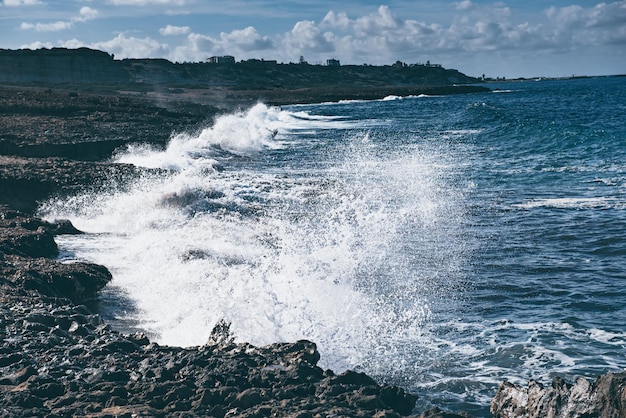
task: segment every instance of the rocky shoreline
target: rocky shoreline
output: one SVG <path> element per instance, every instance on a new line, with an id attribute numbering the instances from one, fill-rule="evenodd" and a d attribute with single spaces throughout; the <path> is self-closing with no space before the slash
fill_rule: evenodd
<path id="1" fill-rule="evenodd" d="M 40 202 L 57 194 L 72 194 L 85 188 L 124 183 L 127 178 L 142 174 L 136 167 L 108 161 L 115 149 L 129 144 L 148 142 L 156 146 L 165 146 L 171 132 L 199 129 L 225 109 L 209 104 L 206 97 L 189 97 L 192 92 L 145 95 L 97 92 L 51 86 L 1 86 L 0 91 L 0 416 L 78 416 L 111 417 L 115 416 L 256 417 L 276 416 L 311 417 L 394 417 L 410 415 L 421 409 L 418 398 L 397 387 L 380 385 L 365 374 L 349 371 L 338 375 L 317 366 L 319 355 L 314 342 L 302 341 L 259 347 L 232 341 L 227 323 L 217 324 L 207 344 L 192 348 L 162 347 L 140 333 L 125 335 L 111 328 L 94 309 L 98 293 L 112 278 L 106 267 L 85 263 L 59 263 L 55 235 L 81 233 L 67 221 L 50 223 L 33 216 Z M 607 375 L 591 385 L 581 380 L 573 386 L 557 380 L 549 389 L 532 382 L 528 389 L 502 383 L 491 407 L 495 417 L 549 416 L 558 417 L 626 417 L 626 374 Z M 469 417 L 466 413 L 433 409 L 422 413 L 421 417 Z M 249 91 L 241 103 L 260 99 Z"/>
<path id="2" fill-rule="evenodd" d="M 135 167 L 109 162 L 114 149 L 127 144 L 148 142 L 156 146 L 164 146 L 171 132 L 196 129 L 207 124 L 221 110 L 211 106 L 114 94 L 93 94 L 80 91 L 46 87 L 2 86 L 0 94 L 0 416 L 216 416 L 297 416 L 301 417 L 332 416 L 395 417 L 412 414 L 417 397 L 396 387 L 379 385 L 367 375 L 349 371 L 339 375 L 318 367 L 319 354 L 314 343 L 307 341 L 274 344 L 262 347 L 234 343 L 228 332 L 228 324 L 218 324 L 206 345 L 189 349 L 160 346 L 141 334 L 123 335 L 104 322 L 94 308 L 98 292 L 112 279 L 106 267 L 86 263 L 61 263 L 54 258 L 59 254 L 54 236 L 81 233 L 67 221 L 52 224 L 33 216 L 38 204 L 52 195 L 74 193 L 85 188 L 119 183 L 140 173 Z"/>
<path id="3" fill-rule="evenodd" d="M 229 324 L 217 324 L 206 345 L 189 349 L 160 346 L 141 334 L 123 335 L 115 331 L 88 307 L 89 302 L 112 277 L 105 267 L 86 263 L 63 264 L 52 259 L 58 252 L 54 239 L 54 235 L 80 233 L 67 222 L 51 224 L 5 207 L 0 209 L 0 389 L 0 416 L 225 416 L 324 416 L 328 415 L 393 417 L 412 413 L 416 397 L 396 387 L 380 386 L 364 374 L 349 371 L 338 375 L 316 366 L 319 356 L 314 343 L 307 341 L 274 344 L 262 347 L 234 343 L 228 332 Z"/>

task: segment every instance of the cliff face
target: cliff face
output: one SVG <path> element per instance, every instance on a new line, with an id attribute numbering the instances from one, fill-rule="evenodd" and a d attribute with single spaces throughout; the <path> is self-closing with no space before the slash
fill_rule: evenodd
<path id="1" fill-rule="evenodd" d="M 73 49 L 54 48 L 35 50 L 0 50 L 0 83 L 29 83 L 156 84 L 191 87 L 223 87 L 231 89 L 266 89 L 285 88 L 289 89 L 319 87 L 336 85 L 358 87 L 441 85 L 476 83 L 478 80 L 451 69 L 418 65 L 368 66 L 323 66 L 303 64 L 282 64 L 255 60 L 233 64 L 187 63 L 179 65 L 163 59 L 134 59 L 118 60 L 104 52 L 85 48 Z"/>
<path id="2" fill-rule="evenodd" d="M 9 83 L 28 83 L 37 82 L 60 83 L 83 83 L 114 82 L 124 79 L 126 75 L 122 68 L 120 68 L 109 54 L 99 51 L 82 48 L 74 50 L 56 48 L 49 50 L 4 50 L 0 51 L 0 82 Z"/>

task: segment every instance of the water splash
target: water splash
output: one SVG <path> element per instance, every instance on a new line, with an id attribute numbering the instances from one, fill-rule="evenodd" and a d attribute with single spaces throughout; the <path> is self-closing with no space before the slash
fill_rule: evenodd
<path id="1" fill-rule="evenodd" d="M 442 273 L 452 273 L 458 260 L 448 247 L 452 239 L 457 206 L 445 190 L 445 155 L 413 146 L 391 151 L 362 131 L 350 131 L 334 142 L 332 157 L 319 167 L 277 165 L 268 168 L 261 163 L 268 154 L 290 161 L 300 145 L 301 133 L 315 131 L 355 127 L 350 121 L 257 105 L 249 111 L 226 116 L 198 134 L 176 134 L 166 149 L 130 148 L 118 156 L 118 161 L 154 168 L 165 168 L 170 171 L 132 180 L 123 191 L 103 191 L 46 203 L 41 210 L 47 218 L 70 218 L 75 225 L 90 234 L 60 240 L 60 245 L 78 257 L 108 266 L 114 277 L 112 285 L 124 290 L 136 307 L 136 320 L 162 344 L 188 346 L 206 343 L 213 325 L 222 319 L 232 322 L 232 330 L 239 340 L 262 344 L 306 338 L 318 343 L 326 366 L 334 369 L 361 368 L 373 374 L 405 373 L 430 343 L 423 326 L 431 314 L 427 301 Z M 213 168 L 230 160 L 231 166 L 218 170 Z"/>

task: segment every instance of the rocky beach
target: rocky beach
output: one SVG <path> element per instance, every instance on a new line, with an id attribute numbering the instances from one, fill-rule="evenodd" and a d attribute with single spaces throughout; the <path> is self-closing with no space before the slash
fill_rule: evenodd
<path id="1" fill-rule="evenodd" d="M 187 348 L 160 346 L 141 333 L 125 334 L 106 323 L 98 312 L 98 292 L 113 278 L 105 266 L 86 263 L 62 263 L 55 258 L 60 254 L 54 237 L 63 234 L 82 234 L 67 220 L 48 222 L 36 217 L 38 205 L 48 198 L 94 188 L 124 184 L 125 180 L 150 171 L 130 165 L 110 162 L 115 151 L 131 144 L 148 143 L 159 148 L 166 145 L 172 133 L 199 130 L 219 114 L 260 101 L 275 105 L 343 99 L 369 99 L 395 95 L 471 93 L 485 88 L 469 84 L 455 87 L 456 82 L 471 83 L 471 79 L 436 78 L 438 69 L 429 70 L 419 86 L 407 75 L 405 84 L 373 77 L 366 83 L 334 88 L 322 77 L 317 85 L 288 84 L 283 74 L 273 89 L 257 72 L 254 80 L 237 77 L 245 86 L 214 81 L 212 88 L 197 81 L 207 74 L 192 66 L 181 68 L 159 61 L 118 62 L 104 53 L 89 51 L 43 51 L 37 59 L 26 53 L 17 59 L 6 51 L 0 62 L 3 71 L 0 96 L 0 416 L 91 416 L 95 417 L 168 416 L 262 417 L 271 416 L 315 417 L 404 417 L 425 409 L 417 397 L 396 386 L 381 385 L 363 373 L 351 371 L 336 374 L 317 365 L 320 356 L 313 341 L 281 342 L 262 347 L 234 342 L 227 323 L 218 323 L 204 346 Z M 504 382 L 492 402 L 491 413 L 496 417 L 626 417 L 626 373 L 602 375 L 594 384 L 582 378 L 573 385 L 556 378 L 550 388 L 531 381 L 527 389 Z M 449 412 L 442 406 L 421 413 L 421 417 L 469 417 L 462 411 Z M 69 56 L 67 66 L 59 59 L 60 70 L 45 62 L 56 53 Z M 170 68 L 167 73 L 149 67 Z"/>

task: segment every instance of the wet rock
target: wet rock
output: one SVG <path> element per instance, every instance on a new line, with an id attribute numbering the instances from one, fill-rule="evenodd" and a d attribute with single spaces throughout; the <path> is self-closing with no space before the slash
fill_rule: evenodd
<path id="1" fill-rule="evenodd" d="M 453 412 L 445 411 L 437 407 L 428 410 L 421 414 L 418 418 L 473 418 L 470 414 L 464 412 L 458 413 Z"/>
<path id="2" fill-rule="evenodd" d="M 111 274 L 105 267 L 89 263 L 76 263 L 66 264 L 43 258 L 30 259 L 17 256 L 6 256 L 3 265 L 0 265 L 0 273 L 10 281 L 26 290 L 33 290 L 43 295 L 61 298 L 67 298 L 74 302 L 79 303 L 94 297 L 97 291 L 106 285 L 112 278 Z"/>
<path id="3" fill-rule="evenodd" d="M 54 240 L 54 236 L 49 230 L 42 226 L 34 230 L 26 227 L 14 221 L 4 222 L 0 222 L 0 250 L 5 254 L 14 254 L 27 257 L 55 257 L 58 253 L 58 248 Z"/>
<path id="4" fill-rule="evenodd" d="M 626 409 L 626 372 L 614 374 L 610 373 L 600 376 L 593 384 L 583 378 L 579 378 L 573 385 L 560 378 L 555 378 L 550 387 L 544 387 L 536 381 L 530 381 L 526 388 L 506 382 L 501 384 L 491 404 L 491 413 L 496 417 L 505 418 L 532 417 L 575 418 L 581 417 L 622 418 Z"/>

